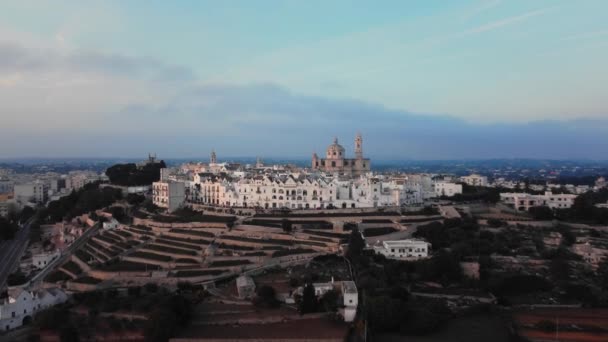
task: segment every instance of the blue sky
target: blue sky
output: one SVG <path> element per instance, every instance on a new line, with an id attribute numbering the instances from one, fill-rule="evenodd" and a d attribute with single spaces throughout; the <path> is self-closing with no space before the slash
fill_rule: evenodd
<path id="1" fill-rule="evenodd" d="M 604 158 L 608 142 L 608 97 L 605 90 L 608 82 L 608 3 L 604 1 L 340 1 L 43 1 L 8 1 L 0 3 L 0 112 L 4 123 L 0 127 L 0 156 L 137 156 L 152 150 L 176 157 L 205 155 L 212 148 L 229 155 L 308 156 L 313 150 L 321 151 L 335 134 L 349 142 L 358 130 L 366 136 L 367 152 L 379 158 L 408 158 L 425 159 L 491 157 Z"/>

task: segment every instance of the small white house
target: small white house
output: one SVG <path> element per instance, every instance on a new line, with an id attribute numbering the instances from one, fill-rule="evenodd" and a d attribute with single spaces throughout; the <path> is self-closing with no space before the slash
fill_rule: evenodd
<path id="1" fill-rule="evenodd" d="M 21 326 L 31 320 L 35 313 L 46 308 L 66 302 L 68 298 L 66 294 L 62 290 L 55 288 L 36 291 L 28 291 L 22 288 L 9 290 L 9 296 L 0 303 L 0 330 L 7 331 Z"/>
<path id="2" fill-rule="evenodd" d="M 107 222 L 103 222 L 103 225 L 102 223 L 103 230 L 111 230 L 115 229 L 119 226 L 119 222 L 116 219 L 112 218 Z"/>
<path id="3" fill-rule="evenodd" d="M 240 275 L 236 280 L 236 284 L 238 295 L 240 299 L 251 298 L 255 295 L 256 286 L 253 280 L 250 276 L 244 275 Z"/>
<path id="4" fill-rule="evenodd" d="M 60 251 L 56 249 L 56 250 L 49 252 L 45 252 L 34 254 L 32 257 L 32 265 L 37 268 L 39 269 L 43 269 L 55 259 L 59 257 L 60 255 Z"/>
<path id="5" fill-rule="evenodd" d="M 457 194 L 462 194 L 463 191 L 462 184 L 454 183 L 446 181 L 435 181 L 433 184 L 433 188 L 435 196 L 438 197 L 445 196 L 449 197 L 453 196 Z"/>
<path id="6" fill-rule="evenodd" d="M 380 245 L 372 246 L 375 253 L 384 255 L 385 257 L 393 259 L 415 259 L 428 257 L 428 255 L 430 248 L 430 243 L 420 240 L 407 239 L 407 240 L 383 241 Z"/>
<path id="7" fill-rule="evenodd" d="M 345 322 L 350 322 L 354 321 L 356 314 L 358 303 L 358 293 L 356 285 L 353 281 L 342 281 L 342 291 L 343 297 L 344 311 L 343 315 Z"/>

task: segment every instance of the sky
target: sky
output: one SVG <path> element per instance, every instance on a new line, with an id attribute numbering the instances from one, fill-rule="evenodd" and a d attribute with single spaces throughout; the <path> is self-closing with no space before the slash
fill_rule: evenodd
<path id="1" fill-rule="evenodd" d="M 326 0 L 127 1 L 5 0 L 0 3 L 0 157 L 138 157 L 154 151 L 161 157 L 203 157 L 213 148 L 220 156 L 308 157 L 314 152 L 321 154 L 336 135 L 350 153 L 356 132 L 363 133 L 365 155 L 382 159 L 543 158 L 560 159 L 608 159 L 608 64 L 608 1 L 479 0 L 467 1 L 401 0 L 366 1 Z"/>

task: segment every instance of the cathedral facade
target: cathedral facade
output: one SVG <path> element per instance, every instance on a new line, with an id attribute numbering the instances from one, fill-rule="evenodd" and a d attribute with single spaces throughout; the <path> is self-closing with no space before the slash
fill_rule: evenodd
<path id="1" fill-rule="evenodd" d="M 339 144 L 337 138 L 334 139 L 334 143 L 327 147 L 325 158 L 319 158 L 316 153 L 313 154 L 312 161 L 312 169 L 332 173 L 337 173 L 343 175 L 354 177 L 358 177 L 370 171 L 371 167 L 370 159 L 363 157 L 362 143 L 363 143 L 361 134 L 357 134 L 355 141 L 355 158 L 346 158 L 345 148 Z"/>

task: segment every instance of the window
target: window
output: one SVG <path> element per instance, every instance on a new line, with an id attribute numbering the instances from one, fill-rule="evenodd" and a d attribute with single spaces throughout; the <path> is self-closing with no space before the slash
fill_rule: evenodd
<path id="1" fill-rule="evenodd" d="M 336 165 L 335 161 L 332 161 L 331 164 L 332 167 L 336 167 Z"/>

